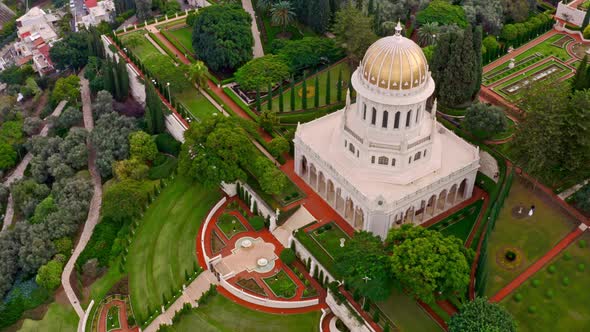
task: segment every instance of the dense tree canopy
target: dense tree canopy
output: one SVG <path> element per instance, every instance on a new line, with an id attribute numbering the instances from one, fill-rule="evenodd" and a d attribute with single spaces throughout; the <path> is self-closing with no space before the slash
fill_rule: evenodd
<path id="1" fill-rule="evenodd" d="M 151 161 L 155 159 L 157 155 L 158 151 L 153 137 L 146 133 L 142 131 L 138 131 L 133 133 L 129 136 L 130 152 L 132 157 L 136 158 L 141 161 Z"/>
<path id="2" fill-rule="evenodd" d="M 206 63 L 208 67 L 215 71 L 226 69 L 232 70 L 249 61 L 252 57 L 253 37 L 251 31 L 251 16 L 239 6 L 229 5 L 214 5 L 203 8 L 195 20 L 193 34 L 193 45 L 196 55 Z"/>
<path id="3" fill-rule="evenodd" d="M 516 332 L 517 328 L 516 324 L 511 314 L 499 304 L 495 303 L 491 303 L 485 298 L 479 297 L 463 306 L 458 314 L 452 316 L 449 322 L 449 332 L 478 331 L 489 331 Z"/>
<path id="4" fill-rule="evenodd" d="M 497 107 L 480 103 L 476 103 L 471 105 L 468 109 L 463 123 L 468 130 L 472 132 L 476 136 L 482 138 L 488 138 L 507 129 L 507 117 L 501 109 Z"/>
<path id="5" fill-rule="evenodd" d="M 273 51 L 285 61 L 289 67 L 291 73 L 298 73 L 307 68 L 314 68 L 326 62 L 332 62 L 336 60 L 341 59 L 344 55 L 341 48 L 331 39 L 316 37 L 305 37 L 299 40 L 291 40 L 287 41 L 281 40 L 275 40 L 273 43 Z"/>
<path id="6" fill-rule="evenodd" d="M 54 89 L 51 95 L 52 104 L 57 105 L 60 101 L 64 100 L 68 101 L 72 104 L 76 103 L 80 98 L 80 80 L 78 76 L 74 75 L 69 76 L 64 78 L 60 78 L 56 81 Z"/>
<path id="7" fill-rule="evenodd" d="M 403 288 L 408 290 L 411 294 L 428 303 L 434 302 L 436 293 L 440 292 L 441 296 L 448 296 L 455 293 L 464 294 L 469 284 L 470 276 L 470 262 L 473 257 L 473 251 L 464 247 L 461 240 L 453 236 L 445 237 L 441 233 L 412 225 L 406 224 L 399 228 L 390 229 L 387 239 L 393 253 L 390 257 L 391 269 L 394 278 L 400 282 Z"/>
<path id="8" fill-rule="evenodd" d="M 147 194 L 143 188 L 142 183 L 131 179 L 115 182 L 105 190 L 104 196 L 101 209 L 101 216 L 113 220 L 120 222 L 123 222 L 140 215 L 144 208 L 147 201 Z"/>
<path id="9" fill-rule="evenodd" d="M 380 238 L 366 231 L 356 232 L 353 238 L 345 243 L 345 249 L 337 251 L 335 258 L 336 263 L 335 268 L 338 273 L 344 277 L 344 282 L 360 293 L 362 296 L 366 297 L 372 301 L 381 301 L 386 299 L 390 295 L 394 282 L 391 277 L 389 258 Z"/>
<path id="10" fill-rule="evenodd" d="M 61 275 L 63 268 L 63 263 L 58 260 L 54 259 L 39 268 L 38 273 L 35 280 L 36 280 L 37 284 L 46 289 L 52 291 L 59 287 L 61 283 Z"/>
<path id="11" fill-rule="evenodd" d="M 95 127 L 91 134 L 91 140 L 96 150 L 97 156 L 96 163 L 102 177 L 108 178 L 112 176 L 112 165 L 115 161 L 129 158 L 129 134 L 135 130 L 136 126 L 134 119 L 124 116 L 114 112 L 110 112 L 102 114 L 95 124 Z"/>
<path id="12" fill-rule="evenodd" d="M 337 37 L 337 41 L 346 51 L 353 62 L 357 63 L 361 60 L 369 46 L 378 38 L 372 30 L 372 19 L 366 16 L 359 10 L 351 6 L 347 6 L 337 12 L 335 17 L 335 21 L 333 29 Z"/>
<path id="13" fill-rule="evenodd" d="M 266 88 L 269 84 L 273 86 L 288 78 L 290 75 L 289 67 L 285 62 L 282 57 L 270 54 L 263 57 L 257 58 L 250 61 L 243 66 L 239 68 L 235 74 L 235 79 L 242 89 L 249 91 L 253 91 L 258 87 L 262 87 Z"/>
<path id="14" fill-rule="evenodd" d="M 423 10 L 419 12 L 416 17 L 418 24 L 422 25 L 431 22 L 437 22 L 441 25 L 456 24 L 460 27 L 466 27 L 468 23 L 466 18 L 464 9 L 460 6 L 454 5 L 451 2 L 442 0 L 434 0 Z"/>

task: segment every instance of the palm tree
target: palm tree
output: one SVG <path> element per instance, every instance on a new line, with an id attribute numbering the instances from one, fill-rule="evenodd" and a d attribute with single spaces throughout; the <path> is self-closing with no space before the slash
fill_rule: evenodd
<path id="1" fill-rule="evenodd" d="M 283 25 L 283 33 L 285 32 L 287 25 L 294 21 L 296 15 L 290 2 L 285 0 L 282 0 L 272 5 L 270 10 L 272 23 L 276 25 Z"/>
<path id="2" fill-rule="evenodd" d="M 263 12 L 266 13 L 270 10 L 271 6 L 273 5 L 275 1 L 273 0 L 258 0 L 256 4 L 256 7 Z"/>
<path id="3" fill-rule="evenodd" d="M 207 81 L 208 68 L 206 66 L 203 61 L 197 61 L 188 67 L 188 71 L 189 79 L 200 88 L 206 87 Z"/>
<path id="4" fill-rule="evenodd" d="M 418 35 L 419 43 L 423 46 L 427 46 L 435 43 L 435 40 L 436 36 L 439 32 L 439 27 L 440 29 L 438 22 L 431 22 L 423 24 L 418 31 Z"/>

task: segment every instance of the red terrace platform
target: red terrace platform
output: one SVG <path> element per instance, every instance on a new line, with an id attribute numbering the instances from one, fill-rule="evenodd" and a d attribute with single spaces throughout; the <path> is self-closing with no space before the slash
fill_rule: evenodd
<path id="1" fill-rule="evenodd" d="M 84 3 L 88 9 L 94 7 L 98 6 L 97 5 L 97 2 L 99 1 L 96 0 L 85 0 Z"/>

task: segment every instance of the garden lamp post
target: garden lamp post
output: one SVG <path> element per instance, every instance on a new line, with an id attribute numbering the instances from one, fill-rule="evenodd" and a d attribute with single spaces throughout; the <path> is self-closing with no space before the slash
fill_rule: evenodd
<path id="1" fill-rule="evenodd" d="M 166 85 L 167 86 L 168 92 L 168 99 L 170 103 L 171 101 L 170 87 L 170 83 L 168 81 Z"/>

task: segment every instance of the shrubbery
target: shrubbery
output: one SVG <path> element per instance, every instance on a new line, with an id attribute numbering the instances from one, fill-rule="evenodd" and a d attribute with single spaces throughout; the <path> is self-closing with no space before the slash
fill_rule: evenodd
<path id="1" fill-rule="evenodd" d="M 161 152 L 170 154 L 176 156 L 180 153 L 181 143 L 175 139 L 168 133 L 164 133 L 156 136 L 155 140 L 157 148 Z"/>
<path id="2" fill-rule="evenodd" d="M 282 250 L 280 254 L 280 258 L 282 262 L 290 266 L 291 265 L 295 262 L 296 258 L 296 256 L 294 250 L 290 248 L 286 248 Z"/>
<path id="3" fill-rule="evenodd" d="M 253 216 L 248 219 L 248 220 L 250 224 L 254 229 L 256 231 L 262 230 L 264 228 L 265 224 L 265 220 L 263 217 L 259 216 Z"/>

